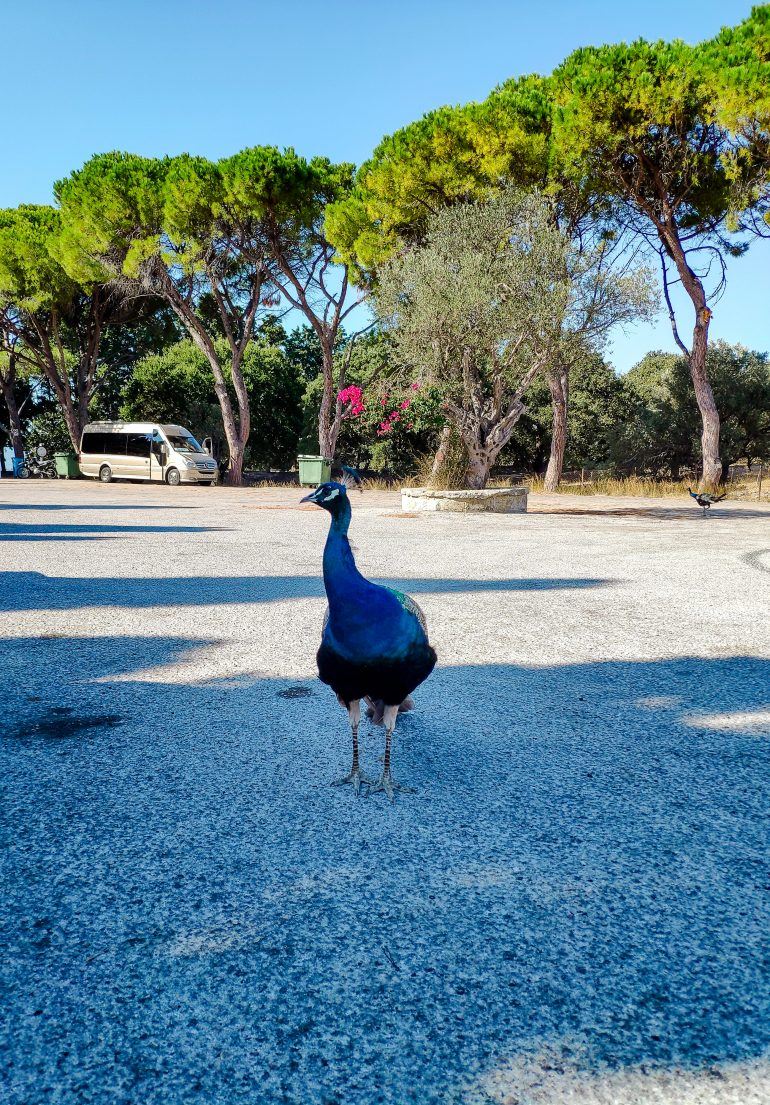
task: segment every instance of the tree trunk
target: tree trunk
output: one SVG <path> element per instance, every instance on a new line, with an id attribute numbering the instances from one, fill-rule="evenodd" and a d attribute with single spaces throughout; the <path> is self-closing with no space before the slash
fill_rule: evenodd
<path id="1" fill-rule="evenodd" d="M 711 315 L 709 308 L 705 304 L 697 313 L 697 319 L 693 334 L 693 344 L 689 359 L 689 365 L 696 397 L 702 420 L 702 433 L 701 437 L 703 470 L 701 490 L 716 488 L 722 479 L 722 465 L 720 457 L 720 419 L 707 373 L 706 362 L 708 343 L 708 331 Z"/>
<path id="2" fill-rule="evenodd" d="M 434 481 L 437 480 L 447 463 L 449 456 L 451 446 L 452 432 L 452 426 L 447 422 L 442 429 L 437 449 L 432 464 L 428 479 L 428 485 L 433 486 Z"/>
<path id="3" fill-rule="evenodd" d="M 701 280 L 688 264 L 686 253 L 679 238 L 678 230 L 672 219 L 664 226 L 659 227 L 659 236 L 667 252 L 673 261 L 682 284 L 692 302 L 695 312 L 695 322 L 691 349 L 687 350 L 678 335 L 674 313 L 665 279 L 665 263 L 664 268 L 664 286 L 674 336 L 687 358 L 702 422 L 702 475 L 700 485 L 701 490 L 715 489 L 720 482 L 722 470 L 719 447 L 720 431 L 720 419 L 707 373 L 708 334 L 712 313 L 707 304 L 707 297 Z"/>
<path id="4" fill-rule="evenodd" d="M 70 403 L 62 406 L 62 411 L 67 429 L 74 452 L 79 452 L 82 433 L 85 423 L 81 423 L 73 405 Z"/>
<path id="5" fill-rule="evenodd" d="M 323 389 L 318 422 L 319 452 L 321 456 L 330 460 L 334 459 L 339 431 L 339 420 L 337 416 L 337 404 L 335 392 L 334 353 L 334 340 L 327 337 L 321 341 L 323 362 Z"/>
<path id="6" fill-rule="evenodd" d="M 0 377 L 0 387 L 8 413 L 11 442 L 14 457 L 21 459 L 24 454 L 22 436 L 21 420 L 18 405 L 14 394 L 15 368 L 11 368 L 8 378 Z M 2 459 L 0 456 L 0 476 L 4 473 Z"/>
<path id="7" fill-rule="evenodd" d="M 548 381 L 552 402 L 552 430 L 550 454 L 544 482 L 544 490 L 549 491 L 556 491 L 561 481 L 567 440 L 568 392 L 568 374 L 564 368 L 548 373 Z"/>
<path id="8" fill-rule="evenodd" d="M 168 302 L 194 343 L 207 359 L 212 372 L 214 387 L 222 414 L 223 424 L 229 452 L 229 469 L 226 482 L 237 487 L 242 483 L 244 454 L 250 427 L 248 398 L 239 363 L 235 366 L 238 378 L 234 383 L 239 405 L 240 426 L 236 419 L 223 370 L 219 362 L 214 344 L 209 333 L 189 305 L 180 294 L 168 274 L 162 269 L 154 271 L 155 284 L 150 287 Z"/>
<path id="9" fill-rule="evenodd" d="M 207 356 L 214 380 L 214 387 L 222 414 L 223 424 L 229 452 L 229 469 L 227 475 L 227 482 L 235 487 L 241 485 L 245 450 L 248 434 L 244 438 L 243 427 L 238 425 L 228 391 L 225 378 L 214 349 L 209 342 L 200 343 L 199 336 L 195 336 L 192 329 L 188 326 L 188 331 L 193 339 Z"/>
<path id="10" fill-rule="evenodd" d="M 468 465 L 466 481 L 468 488 L 475 490 L 484 488 L 488 480 L 492 462 L 486 450 L 472 450 L 468 448 Z"/>
<path id="11" fill-rule="evenodd" d="M 245 448 L 245 443 L 239 440 L 232 444 L 228 439 L 229 457 L 229 467 L 227 475 L 227 482 L 233 486 L 240 486 L 243 481 L 243 471 Z"/>

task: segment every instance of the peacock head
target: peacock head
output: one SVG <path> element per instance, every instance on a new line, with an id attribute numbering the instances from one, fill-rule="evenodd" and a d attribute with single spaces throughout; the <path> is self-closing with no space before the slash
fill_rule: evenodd
<path id="1" fill-rule="evenodd" d="M 333 514 L 337 513 L 347 496 L 347 489 L 344 484 L 333 482 L 322 483 L 317 489 L 303 498 L 301 502 L 312 502 Z"/>
<path id="2" fill-rule="evenodd" d="M 327 510 L 334 515 L 338 513 L 340 509 L 347 499 L 347 493 L 351 486 L 362 492 L 361 479 L 356 470 L 345 465 L 340 465 L 339 469 L 342 474 L 340 482 L 331 481 L 322 484 L 313 492 L 303 498 L 300 502 L 312 502 Z"/>

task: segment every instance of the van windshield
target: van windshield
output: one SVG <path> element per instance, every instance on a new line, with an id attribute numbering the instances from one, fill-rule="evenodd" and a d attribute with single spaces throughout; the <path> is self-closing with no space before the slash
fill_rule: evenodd
<path id="1" fill-rule="evenodd" d="M 182 435 L 166 434 L 168 441 L 172 448 L 180 452 L 201 453 L 205 451 L 192 435 Z"/>

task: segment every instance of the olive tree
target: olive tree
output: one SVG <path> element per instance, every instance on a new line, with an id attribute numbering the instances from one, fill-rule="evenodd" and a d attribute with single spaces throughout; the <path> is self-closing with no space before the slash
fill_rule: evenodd
<path id="1" fill-rule="evenodd" d="M 565 364 L 588 349 L 600 347 L 608 329 L 652 310 L 650 276 L 639 268 L 619 273 L 606 263 L 604 247 L 580 248 L 556 225 L 550 203 L 537 192 L 504 191 L 491 199 L 444 209 L 429 219 L 421 245 L 390 258 L 379 270 L 375 299 L 384 328 L 392 332 L 400 361 L 417 375 L 435 382 L 443 389 L 445 414 L 464 444 L 468 456 L 467 484 L 473 488 L 484 488 L 491 469 L 525 409 L 524 397 L 532 381 L 554 364 Z"/>

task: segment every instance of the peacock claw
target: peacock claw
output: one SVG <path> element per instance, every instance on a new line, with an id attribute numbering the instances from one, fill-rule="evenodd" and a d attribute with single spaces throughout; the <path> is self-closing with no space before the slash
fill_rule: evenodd
<path id="1" fill-rule="evenodd" d="M 334 780 L 329 784 L 332 786 L 340 786 L 350 784 L 353 786 L 355 795 L 358 796 L 362 784 L 372 787 L 376 781 L 364 775 L 359 769 L 351 770 L 349 774 L 344 777 Z"/>
<path id="2" fill-rule="evenodd" d="M 410 794 L 416 793 L 416 789 L 397 783 L 389 772 L 383 772 L 379 780 L 375 783 L 371 784 L 368 794 L 380 792 L 384 792 L 392 803 L 395 799 L 395 792 L 400 792 Z"/>

